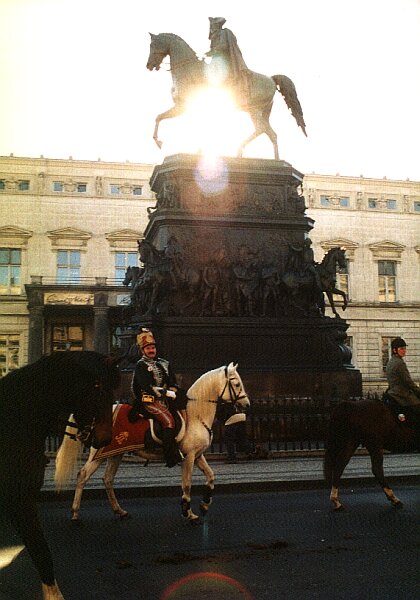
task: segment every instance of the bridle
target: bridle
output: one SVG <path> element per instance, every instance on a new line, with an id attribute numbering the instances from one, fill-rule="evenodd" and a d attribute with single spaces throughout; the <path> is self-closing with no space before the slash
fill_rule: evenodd
<path id="1" fill-rule="evenodd" d="M 76 419 L 74 414 L 74 421 L 68 420 L 65 424 L 66 428 L 63 435 L 67 436 L 74 441 L 79 441 L 85 445 L 90 445 L 91 440 L 93 436 L 93 432 L 96 422 L 96 417 L 93 417 L 90 423 L 80 427 Z M 96 380 L 94 384 L 94 389 L 98 396 L 100 395 L 103 389 L 103 384 Z"/>
<path id="2" fill-rule="evenodd" d="M 233 377 L 229 377 L 228 366 L 225 366 L 224 371 L 226 379 L 225 384 L 222 391 L 219 395 L 216 401 L 209 401 L 219 404 L 224 401 L 223 398 L 225 392 L 227 388 L 229 392 L 230 401 L 234 406 L 240 400 L 247 398 L 247 396 L 242 387 L 239 393 L 236 392 L 232 382 L 235 378 Z"/>

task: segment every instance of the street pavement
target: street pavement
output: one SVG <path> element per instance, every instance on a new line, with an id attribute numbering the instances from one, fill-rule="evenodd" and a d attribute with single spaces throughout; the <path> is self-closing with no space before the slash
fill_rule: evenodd
<path id="1" fill-rule="evenodd" d="M 223 455 L 208 455 L 208 459 L 215 473 L 215 486 L 219 492 L 242 491 L 266 491 L 282 489 L 304 489 L 325 487 L 323 475 L 323 458 L 321 452 L 312 451 L 296 451 L 287 455 L 278 453 L 272 458 L 251 460 L 239 459 L 236 464 L 226 464 Z M 152 496 L 175 495 L 180 493 L 181 470 L 179 466 L 169 469 L 162 462 L 152 461 L 146 466 L 141 459 L 127 455 L 122 462 L 115 479 L 114 486 L 119 493 L 131 496 Z M 401 481 L 415 484 L 420 482 L 420 453 L 410 454 L 385 454 L 384 461 L 385 474 L 392 486 Z M 342 486 L 373 482 L 369 456 L 361 452 L 353 457 L 346 468 L 342 480 Z M 104 487 L 102 479 L 105 467 L 102 465 L 92 477 L 86 486 L 84 494 L 87 497 L 97 497 L 102 494 Z M 46 469 L 44 485 L 41 492 L 42 499 L 57 497 L 54 487 L 54 458 L 52 457 Z M 195 467 L 193 477 L 193 487 L 204 483 L 203 474 Z M 74 490 L 74 482 L 70 482 L 68 487 L 59 497 L 70 497 Z"/>

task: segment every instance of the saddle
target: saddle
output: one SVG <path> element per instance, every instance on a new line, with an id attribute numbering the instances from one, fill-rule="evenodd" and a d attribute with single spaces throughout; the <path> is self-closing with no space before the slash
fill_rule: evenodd
<path id="1" fill-rule="evenodd" d="M 150 427 L 148 432 L 146 430 L 145 439 L 145 448 L 150 449 L 158 444 L 160 447 L 162 444 L 162 433 L 163 429 L 160 423 L 152 418 L 145 416 L 143 418 L 147 419 Z M 178 444 L 182 440 L 185 434 L 186 424 L 184 419 L 180 412 L 181 411 L 171 411 L 175 421 L 175 440 Z"/>
<path id="2" fill-rule="evenodd" d="M 416 416 L 411 412 L 409 407 L 405 407 L 401 405 L 388 394 L 386 389 L 382 396 L 382 400 L 383 404 L 389 408 L 395 418 L 399 423 L 411 428 L 416 428 Z"/>

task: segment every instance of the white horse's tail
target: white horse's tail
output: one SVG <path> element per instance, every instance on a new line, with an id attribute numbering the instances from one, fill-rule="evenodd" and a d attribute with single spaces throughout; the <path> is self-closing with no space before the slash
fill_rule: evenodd
<path id="1" fill-rule="evenodd" d="M 77 470 L 78 464 L 82 454 L 82 443 L 76 439 L 77 430 L 77 426 L 73 416 L 71 415 L 67 425 L 62 443 L 57 451 L 56 460 L 56 468 L 54 477 L 57 491 L 62 491 L 71 479 L 75 477 Z"/>

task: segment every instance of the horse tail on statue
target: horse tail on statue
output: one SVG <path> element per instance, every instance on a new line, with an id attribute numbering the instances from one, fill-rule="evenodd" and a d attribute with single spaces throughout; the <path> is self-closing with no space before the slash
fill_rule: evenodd
<path id="1" fill-rule="evenodd" d="M 80 459 L 82 454 L 83 445 L 76 437 L 78 428 L 72 414 L 67 424 L 62 442 L 57 452 L 56 459 L 56 466 L 54 480 L 55 480 L 56 488 L 59 491 L 63 490 L 70 480 L 75 477 Z"/>
<path id="2" fill-rule="evenodd" d="M 326 437 L 326 446 L 323 465 L 324 475 L 327 484 L 332 485 L 333 473 L 340 455 L 352 437 L 349 422 L 349 417 L 352 407 L 352 403 L 348 402 L 342 402 L 336 407 L 332 411 Z"/>
<path id="3" fill-rule="evenodd" d="M 295 119 L 298 125 L 302 130 L 306 137 L 307 136 L 306 129 L 306 125 L 303 116 L 302 108 L 298 98 L 295 86 L 291 79 L 284 75 L 273 75 L 272 78 L 276 85 L 277 90 L 281 93 L 287 105 Z"/>

